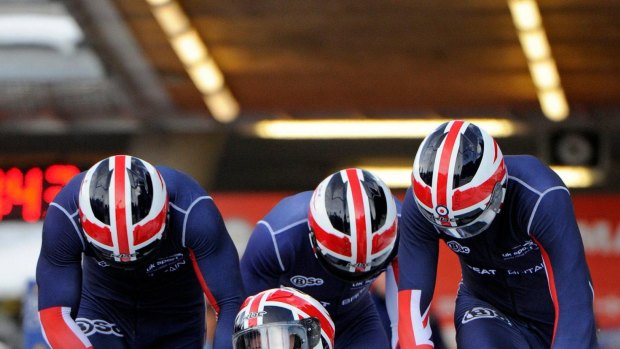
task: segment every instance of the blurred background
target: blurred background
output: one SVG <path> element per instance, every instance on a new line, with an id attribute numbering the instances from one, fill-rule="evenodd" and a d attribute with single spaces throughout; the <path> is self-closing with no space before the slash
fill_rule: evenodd
<path id="1" fill-rule="evenodd" d="M 620 348 L 620 136 L 620 3 L 616 0 L 411 0 L 407 1 L 149 0 L 0 0 L 0 342 L 8 348 L 46 348 L 37 336 L 36 291 L 32 284 L 40 240 L 41 223 L 49 202 L 70 177 L 104 157 L 125 152 L 152 162 L 176 167 L 194 176 L 214 197 L 241 252 L 254 224 L 282 197 L 293 192 L 313 189 L 325 176 L 343 167 L 359 166 L 377 173 L 401 198 L 409 182 L 410 167 L 421 138 L 442 121 L 458 117 L 474 121 L 495 136 L 505 154 L 533 154 L 552 166 L 570 186 L 596 290 L 596 311 L 602 348 Z M 434 306 L 446 340 L 451 344 L 453 299 L 459 274 L 455 257 L 443 250 Z"/>

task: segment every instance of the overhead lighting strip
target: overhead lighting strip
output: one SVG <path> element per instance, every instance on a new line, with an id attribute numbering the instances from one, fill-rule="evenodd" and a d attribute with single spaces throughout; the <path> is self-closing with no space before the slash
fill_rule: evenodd
<path id="1" fill-rule="evenodd" d="M 567 187 L 572 188 L 588 188 L 601 183 L 603 178 L 601 171 L 589 167 L 579 166 L 551 166 L 551 169 L 555 171 L 560 177 Z M 359 164 L 354 166 L 369 171 L 381 178 L 390 188 L 399 189 L 408 188 L 411 184 L 412 166 L 383 166 L 368 164 Z"/>
<path id="2" fill-rule="evenodd" d="M 514 23 L 517 30 L 521 46 L 528 61 L 529 70 L 537 90 L 538 99 L 542 110 L 546 117 L 553 121 L 561 121 L 567 118 L 569 114 L 569 107 L 561 84 L 559 75 L 542 22 L 542 18 L 536 0 L 508 0 L 509 6 Z"/>
<path id="3" fill-rule="evenodd" d="M 205 104 L 215 119 L 223 123 L 228 123 L 233 121 L 238 117 L 240 109 L 238 103 L 226 85 L 223 75 L 213 58 L 209 55 L 208 50 L 197 31 L 192 25 L 188 17 L 176 0 L 146 0 L 150 4 L 153 15 L 166 34 L 173 49 L 183 64 L 188 74 L 196 87 L 202 95 Z"/>
<path id="4" fill-rule="evenodd" d="M 314 119 L 310 120 L 262 120 L 251 125 L 251 133 L 260 138 L 275 139 L 387 139 L 391 138 L 402 139 L 420 139 L 426 136 L 442 123 L 452 120 L 450 119 Z M 482 119 L 467 119 L 486 130 L 495 137 L 508 137 L 517 133 L 519 125 L 507 119 Z"/>

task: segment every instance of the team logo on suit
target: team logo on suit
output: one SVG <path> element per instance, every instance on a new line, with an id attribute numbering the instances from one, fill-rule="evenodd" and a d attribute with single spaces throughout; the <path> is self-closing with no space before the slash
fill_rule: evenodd
<path id="1" fill-rule="evenodd" d="M 299 288 L 314 286 L 319 286 L 323 284 L 324 283 L 323 279 L 319 278 L 303 276 L 304 275 L 297 275 L 292 277 L 291 276 L 290 282 L 294 285 Z"/>

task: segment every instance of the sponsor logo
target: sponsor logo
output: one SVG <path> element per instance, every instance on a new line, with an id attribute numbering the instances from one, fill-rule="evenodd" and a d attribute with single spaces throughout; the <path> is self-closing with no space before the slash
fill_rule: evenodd
<path id="1" fill-rule="evenodd" d="M 358 263 L 347 263 L 347 266 L 350 268 L 360 269 L 364 269 L 364 270 L 368 268 L 370 264 L 371 263 L 366 263 L 360 262 Z"/>
<path id="2" fill-rule="evenodd" d="M 463 317 L 461 323 L 464 324 L 478 319 L 489 318 L 496 318 L 505 322 L 512 326 L 512 323 L 504 316 L 493 309 L 486 308 L 482 307 L 474 307 L 466 312 Z"/>
<path id="3" fill-rule="evenodd" d="M 366 289 L 362 289 L 352 296 L 352 297 L 342 300 L 341 305 L 347 305 L 351 303 L 357 299 L 363 294 L 366 292 Z"/>
<path id="4" fill-rule="evenodd" d="M 366 286 L 374 282 L 377 277 L 373 277 L 373 278 L 366 280 L 352 283 L 351 286 L 352 289 Z"/>
<path id="5" fill-rule="evenodd" d="M 449 241 L 445 244 L 447 244 L 447 246 L 455 252 L 458 253 L 469 254 L 470 252 L 470 248 L 466 246 L 464 246 L 459 243 L 455 241 Z"/>
<path id="6" fill-rule="evenodd" d="M 494 269 L 487 269 L 476 267 L 472 267 L 474 266 L 467 265 L 467 267 L 479 274 L 484 275 L 494 275 L 496 274 L 496 270 Z"/>
<path id="7" fill-rule="evenodd" d="M 187 264 L 182 253 L 178 253 L 176 254 L 158 259 L 151 263 L 146 267 L 146 271 L 148 274 L 152 274 L 156 272 L 173 272 L 179 269 L 182 265 Z"/>
<path id="8" fill-rule="evenodd" d="M 444 216 L 448 215 L 449 211 L 448 208 L 442 205 L 440 205 L 436 207 L 436 213 L 440 216 Z"/>
<path id="9" fill-rule="evenodd" d="M 519 270 L 510 270 L 512 269 L 507 270 L 508 275 L 518 275 L 533 274 L 545 269 L 543 261 L 533 267 Z"/>
<path id="10" fill-rule="evenodd" d="M 265 315 L 268 313 L 265 311 L 261 311 L 257 312 L 250 312 L 242 318 L 245 320 L 248 320 L 253 318 L 257 318 Z"/>
<path id="11" fill-rule="evenodd" d="M 291 277 L 290 282 L 297 287 L 304 288 L 302 287 L 318 286 L 323 285 L 324 282 L 322 278 L 308 277 L 301 275 L 298 275 Z"/>
<path id="12" fill-rule="evenodd" d="M 529 240 L 530 241 L 527 241 L 523 244 L 512 248 L 512 251 L 508 252 L 502 254 L 502 258 L 505 260 L 508 260 L 516 258 L 521 257 L 527 254 L 531 251 L 537 250 L 539 249 L 538 247 L 533 241 Z"/>
<path id="13" fill-rule="evenodd" d="M 95 333 L 98 333 L 106 335 L 112 335 L 120 337 L 124 337 L 121 331 L 115 324 L 108 322 L 104 320 L 98 319 L 93 320 L 84 318 L 77 318 L 76 322 L 82 332 L 87 336 L 89 336 Z"/>

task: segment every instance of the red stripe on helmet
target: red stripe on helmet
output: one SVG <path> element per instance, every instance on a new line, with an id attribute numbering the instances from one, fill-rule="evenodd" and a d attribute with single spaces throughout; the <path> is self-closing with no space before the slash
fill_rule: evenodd
<path id="1" fill-rule="evenodd" d="M 334 328 L 330 325 L 330 321 L 325 313 L 324 313 L 316 306 L 309 301 L 290 292 L 285 290 L 277 290 L 273 295 L 273 296 L 282 294 L 283 297 L 287 299 L 287 303 L 294 306 L 305 313 L 310 317 L 314 317 L 318 319 L 321 325 L 321 329 L 325 332 L 328 338 L 334 338 Z"/>
<path id="2" fill-rule="evenodd" d="M 412 179 L 412 184 L 415 197 L 420 202 L 427 207 L 431 208 L 433 207 L 432 202 L 432 196 L 430 187 L 421 181 L 417 181 L 413 176 Z"/>
<path id="3" fill-rule="evenodd" d="M 167 202 L 166 202 L 156 217 L 142 225 L 138 225 L 134 226 L 133 232 L 134 240 L 134 245 L 139 245 L 139 244 L 148 240 L 158 233 L 165 223 L 167 215 Z"/>
<path id="4" fill-rule="evenodd" d="M 503 159 L 494 173 L 484 182 L 478 186 L 463 190 L 457 190 L 453 193 L 452 202 L 452 208 L 454 211 L 465 209 L 471 206 L 478 204 L 488 198 L 492 193 L 496 183 L 501 182 L 506 172 Z"/>
<path id="5" fill-rule="evenodd" d="M 119 249 L 119 253 L 122 255 L 130 255 L 128 236 L 128 232 L 126 223 L 127 221 L 127 210 L 131 210 L 131 205 L 127 206 L 125 199 L 125 193 L 127 184 L 125 179 L 126 175 L 125 162 L 127 158 L 124 156 L 114 156 L 114 167 L 115 205 L 116 230 Z M 121 260 L 121 262 L 130 261 L 128 260 Z"/>
<path id="6" fill-rule="evenodd" d="M 395 238 L 397 229 L 397 223 L 395 220 L 394 223 L 387 229 L 379 234 L 375 234 L 372 238 L 372 253 L 375 254 L 386 249 Z"/>
<path id="7" fill-rule="evenodd" d="M 365 194 L 360 182 L 357 171 L 356 169 L 347 169 L 346 172 L 353 201 L 355 216 L 355 237 L 357 250 L 356 259 L 356 263 L 361 263 L 366 264 L 367 254 L 367 236 L 366 217 L 363 198 Z M 364 268 L 356 267 L 356 271 L 364 271 Z"/>
<path id="8" fill-rule="evenodd" d="M 82 223 L 83 230 L 88 232 L 88 236 L 92 239 L 105 246 L 109 249 L 113 247 L 112 236 L 110 230 L 107 226 L 100 226 L 94 223 L 89 220 L 84 216 Z"/>
<path id="9" fill-rule="evenodd" d="M 263 299 L 267 296 L 268 292 L 263 292 L 253 297 L 251 301 L 249 310 L 250 314 L 258 314 L 261 309 L 260 308 Z M 249 316 L 248 323 L 248 327 L 255 327 L 259 325 L 258 320 L 259 316 Z"/>
<path id="10" fill-rule="evenodd" d="M 456 141 L 460 133 L 461 128 L 464 123 L 462 120 L 457 120 L 452 123 L 447 135 L 441 152 L 439 155 L 438 178 L 436 186 L 437 191 L 436 203 L 447 208 L 447 197 L 449 193 L 448 183 L 448 179 L 451 173 L 450 169 L 451 159 Z"/>
<path id="11" fill-rule="evenodd" d="M 328 250 L 351 258 L 352 253 L 351 248 L 351 242 L 348 237 L 344 236 L 338 236 L 330 233 L 322 229 L 319 224 L 315 221 L 313 215 L 309 215 L 310 225 L 315 236 L 317 241 L 318 241 Z"/>

